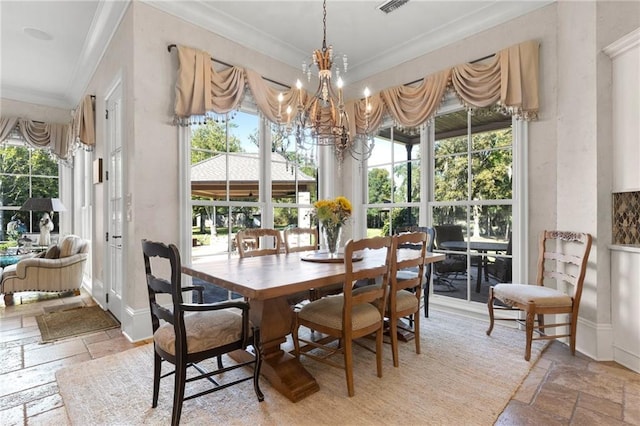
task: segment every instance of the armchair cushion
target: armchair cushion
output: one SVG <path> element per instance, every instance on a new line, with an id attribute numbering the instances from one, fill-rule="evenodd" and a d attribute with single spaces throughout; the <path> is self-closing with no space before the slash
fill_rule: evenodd
<path id="1" fill-rule="evenodd" d="M 73 235 L 66 235 L 60 244 L 60 248 L 59 257 L 62 258 L 70 256 L 74 254 L 82 252 L 84 241 L 80 237 Z"/>

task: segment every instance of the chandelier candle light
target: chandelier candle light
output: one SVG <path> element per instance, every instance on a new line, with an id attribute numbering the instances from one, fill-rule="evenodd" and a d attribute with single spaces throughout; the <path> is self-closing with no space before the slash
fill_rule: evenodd
<path id="1" fill-rule="evenodd" d="M 314 214 L 319 222 L 324 243 L 330 257 L 335 258 L 338 256 L 338 252 L 343 226 L 351 216 L 352 212 L 352 205 L 346 197 L 340 196 L 332 200 L 329 199 L 319 200 L 314 203 L 315 210 Z"/>
<path id="2" fill-rule="evenodd" d="M 372 108 L 369 101 L 370 91 L 366 87 L 364 92 L 365 100 L 365 129 L 363 134 L 350 134 L 350 119 L 345 109 L 343 94 L 344 83 L 340 75 L 340 69 L 336 64 L 337 92 L 332 83 L 332 70 L 334 63 L 334 54 L 332 45 L 327 46 L 326 39 L 326 0 L 323 3 L 323 40 L 321 49 L 313 50 L 312 61 L 318 68 L 319 85 L 314 95 L 305 101 L 301 80 L 297 80 L 296 84 L 298 101 L 296 114 L 292 117 L 293 110 L 290 105 L 286 107 L 287 121 L 283 124 L 282 109 L 284 98 L 282 92 L 278 96 L 278 103 L 277 128 L 283 139 L 287 139 L 293 133 L 299 148 L 305 150 L 317 146 L 332 146 L 337 158 L 341 164 L 347 151 L 355 160 L 364 160 L 370 157 L 374 142 L 369 129 L 369 117 Z M 311 77 L 311 67 L 304 61 L 302 68 L 309 82 Z M 345 74 L 348 66 L 347 55 L 342 55 L 343 70 Z"/>

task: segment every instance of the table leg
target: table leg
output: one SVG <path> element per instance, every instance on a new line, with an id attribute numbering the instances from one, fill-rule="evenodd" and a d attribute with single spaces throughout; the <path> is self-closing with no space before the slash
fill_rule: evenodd
<path id="1" fill-rule="evenodd" d="M 286 341 L 286 337 L 291 331 L 293 320 L 293 314 L 286 297 L 274 299 L 262 300 L 250 300 L 251 321 L 260 326 L 263 349 L 263 356 L 262 375 L 268 379 L 271 385 L 293 402 L 297 402 L 319 390 L 319 386 L 314 378 L 294 356 L 283 350 L 280 345 Z M 252 355 L 244 351 L 235 351 L 231 355 L 234 360 L 241 361 L 252 359 Z"/>

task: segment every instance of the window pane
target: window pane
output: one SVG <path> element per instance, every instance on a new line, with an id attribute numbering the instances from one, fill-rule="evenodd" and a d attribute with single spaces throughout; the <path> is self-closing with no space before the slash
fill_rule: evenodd
<path id="1" fill-rule="evenodd" d="M 387 227 L 387 232 L 386 234 L 383 232 L 383 228 L 389 221 L 390 209 L 386 208 L 367 208 L 367 237 L 379 236 L 383 235 L 389 235 L 388 230 L 388 224 Z"/>
<path id="2" fill-rule="evenodd" d="M 391 234 L 396 234 L 410 227 L 418 225 L 418 221 L 419 207 L 405 207 L 403 208 L 396 208 L 392 209 L 392 227 Z"/>
<path id="3" fill-rule="evenodd" d="M 463 236 L 466 236 L 467 230 L 467 206 L 437 206 L 433 208 L 433 222 L 434 226 L 441 225 L 458 225 L 462 227 Z"/>
<path id="4" fill-rule="evenodd" d="M 32 175 L 51 176 L 58 176 L 58 166 L 57 161 L 53 159 L 49 153 L 43 150 L 32 150 L 31 162 L 32 164 Z"/>
<path id="5" fill-rule="evenodd" d="M 383 203 L 387 203 L 391 201 L 392 185 L 390 170 L 391 170 L 389 166 L 385 167 L 381 167 L 369 168 L 368 177 L 368 201 L 370 204 Z"/>
<path id="6" fill-rule="evenodd" d="M 24 176 L 2 175 L 0 183 L 0 201 L 2 202 L 2 206 L 12 206 L 19 207 L 23 205 L 29 197 L 29 180 L 28 176 Z"/>
<path id="7" fill-rule="evenodd" d="M 472 161 L 472 193 L 471 200 L 512 199 L 512 187 L 511 183 L 512 171 L 512 133 L 510 128 L 506 129 L 485 132 L 474 134 L 472 138 L 474 150 L 471 155 Z"/>
<path id="8" fill-rule="evenodd" d="M 39 198 L 58 198 L 58 178 L 48 178 L 32 177 L 32 197 Z"/>
<path id="9" fill-rule="evenodd" d="M 394 168 L 394 181 L 396 185 L 396 189 L 394 195 L 394 201 L 399 203 L 406 202 L 420 201 L 420 175 L 419 160 L 402 163 Z"/>
<path id="10" fill-rule="evenodd" d="M 435 157 L 434 176 L 434 201 L 459 201 L 468 199 L 468 159 L 467 155 L 451 155 L 453 156 Z"/>
<path id="11" fill-rule="evenodd" d="M 29 149 L 23 146 L 12 146 L 8 145 L 0 148 L 0 172 L 4 174 L 29 174 Z"/>

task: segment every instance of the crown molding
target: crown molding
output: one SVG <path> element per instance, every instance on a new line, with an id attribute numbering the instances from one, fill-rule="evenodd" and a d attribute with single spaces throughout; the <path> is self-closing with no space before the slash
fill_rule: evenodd
<path id="1" fill-rule="evenodd" d="M 611 44 L 603 49 L 604 53 L 608 55 L 612 59 L 619 55 L 640 44 L 640 28 L 637 29 L 629 33 Z"/>

